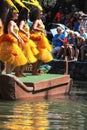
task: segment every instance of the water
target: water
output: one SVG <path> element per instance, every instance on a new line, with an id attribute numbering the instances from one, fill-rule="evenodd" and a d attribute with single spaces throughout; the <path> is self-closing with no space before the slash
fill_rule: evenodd
<path id="1" fill-rule="evenodd" d="M 71 92 L 70 96 L 60 97 L 58 99 L 48 100 L 37 101 L 33 102 L 25 101 L 0 101 L 0 130 L 87 130 L 87 88 L 76 88 L 74 87 Z"/>

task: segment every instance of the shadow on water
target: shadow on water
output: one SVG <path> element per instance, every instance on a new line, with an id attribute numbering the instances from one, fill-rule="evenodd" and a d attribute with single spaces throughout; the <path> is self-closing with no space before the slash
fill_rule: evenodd
<path id="1" fill-rule="evenodd" d="M 0 130 L 87 130 L 87 88 L 73 87 L 72 88 L 69 96 L 59 97 L 54 99 L 54 98 L 50 100 L 41 100 L 33 102 L 27 101 L 0 101 Z"/>
<path id="2" fill-rule="evenodd" d="M 78 97 L 80 99 L 87 100 L 87 87 L 85 86 L 75 86 L 77 87 L 72 87 L 70 94 L 71 99 L 73 97 L 77 98 Z"/>

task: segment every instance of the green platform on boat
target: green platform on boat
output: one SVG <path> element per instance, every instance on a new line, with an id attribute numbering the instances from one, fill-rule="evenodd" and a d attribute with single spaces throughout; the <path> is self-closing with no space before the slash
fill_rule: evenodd
<path id="1" fill-rule="evenodd" d="M 23 82 L 37 82 L 50 79 L 62 77 L 64 75 L 62 74 L 45 74 L 37 75 L 33 75 L 30 73 L 26 73 L 26 77 L 20 77 L 19 80 Z"/>

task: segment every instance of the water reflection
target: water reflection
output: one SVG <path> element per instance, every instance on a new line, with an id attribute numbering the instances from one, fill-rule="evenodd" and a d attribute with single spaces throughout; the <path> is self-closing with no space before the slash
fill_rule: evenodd
<path id="1" fill-rule="evenodd" d="M 87 130 L 87 95 L 83 96 L 84 92 L 86 95 L 87 90 L 86 88 L 83 92 L 81 88 L 74 88 L 74 89 L 70 96 L 63 98 L 57 98 L 57 99 L 33 102 L 23 101 L 17 101 L 13 102 L 7 101 L 0 101 L 0 130 Z M 81 94 L 82 92 L 82 96 Z"/>
<path id="2" fill-rule="evenodd" d="M 12 130 L 47 130 L 48 125 L 49 127 L 48 117 L 47 119 L 48 111 L 48 104 L 45 102 L 40 103 L 42 102 L 40 102 L 35 104 L 25 103 L 21 102 L 23 103 L 18 103 L 13 106 L 13 110 L 12 109 L 8 109 L 10 110 L 9 113 L 10 111 L 9 115 L 8 115 L 4 118 L 7 118 L 7 121 L 2 123 L 4 123 L 4 128 L 6 128 Z M 11 112 L 13 111 L 13 115 Z"/>

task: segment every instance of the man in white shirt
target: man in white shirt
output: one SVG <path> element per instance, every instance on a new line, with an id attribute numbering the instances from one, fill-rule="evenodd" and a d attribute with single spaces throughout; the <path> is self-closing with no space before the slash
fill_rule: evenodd
<path id="1" fill-rule="evenodd" d="M 83 15 L 82 18 L 79 28 L 81 27 L 85 28 L 85 32 L 87 33 L 87 15 Z"/>

